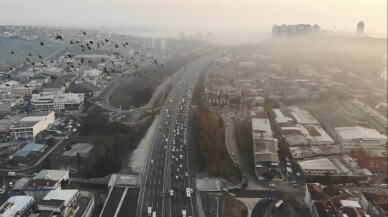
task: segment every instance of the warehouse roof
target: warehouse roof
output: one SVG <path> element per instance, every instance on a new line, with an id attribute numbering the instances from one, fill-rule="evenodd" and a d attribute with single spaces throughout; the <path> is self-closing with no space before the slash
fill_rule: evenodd
<path id="1" fill-rule="evenodd" d="M 387 140 L 387 136 L 384 135 L 373 129 L 358 126 L 354 127 L 340 127 L 334 128 L 335 130 L 342 139 L 347 140 L 359 139 L 370 140 Z"/>
<path id="2" fill-rule="evenodd" d="M 303 170 L 337 170 L 333 162 L 326 158 L 321 158 L 317 159 L 303 161 L 300 161 L 298 162 L 302 169 Z"/>

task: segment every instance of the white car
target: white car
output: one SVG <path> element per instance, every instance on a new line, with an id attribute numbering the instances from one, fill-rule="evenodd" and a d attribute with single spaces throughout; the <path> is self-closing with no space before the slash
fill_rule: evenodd
<path id="1" fill-rule="evenodd" d="M 269 187 L 276 187 L 276 185 L 271 183 L 270 185 L 269 183 Z"/>

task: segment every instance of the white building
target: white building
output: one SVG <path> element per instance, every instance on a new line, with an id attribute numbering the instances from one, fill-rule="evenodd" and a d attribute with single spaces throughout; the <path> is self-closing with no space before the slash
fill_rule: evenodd
<path id="1" fill-rule="evenodd" d="M 3 217 L 14 217 L 29 216 L 32 212 L 33 207 L 35 202 L 34 198 L 30 196 L 13 196 L 8 199 L 5 203 L 1 205 L 0 210 L 0 216 Z"/>
<path id="2" fill-rule="evenodd" d="M 324 129 L 317 125 L 303 125 L 297 124 L 297 126 L 301 131 L 307 141 L 308 141 L 309 145 L 331 145 L 335 143 L 335 141 L 328 135 Z"/>
<path id="3" fill-rule="evenodd" d="M 284 116 L 284 115 L 280 109 L 273 109 L 273 113 L 275 114 L 275 120 L 277 124 L 284 124 L 292 122 L 293 120 L 292 118 Z"/>
<path id="4" fill-rule="evenodd" d="M 55 115 L 54 111 L 50 111 L 48 112 L 39 112 L 31 114 L 29 116 L 22 118 L 19 122 L 15 124 L 10 126 L 9 130 L 10 130 L 11 137 L 17 140 L 21 139 L 29 141 L 34 140 L 36 135 L 40 132 L 48 128 L 50 124 L 54 123 L 55 119 Z"/>
<path id="5" fill-rule="evenodd" d="M 352 151 L 356 151 L 362 147 L 367 148 L 385 148 L 387 145 L 387 136 L 384 135 L 373 129 L 357 126 L 355 127 L 340 127 L 334 128 L 335 133 L 337 142 L 342 146 L 343 151 L 347 152 Z"/>
<path id="6" fill-rule="evenodd" d="M 279 163 L 278 152 L 277 154 L 278 148 L 278 141 L 273 136 L 273 132 L 272 132 L 269 119 L 257 118 L 256 113 L 252 111 L 251 113 L 252 131 L 254 158 L 256 170 L 256 174 L 260 177 L 261 176 L 258 168 L 261 168 L 265 166 L 270 167 L 273 163 L 277 164 Z"/>
<path id="7" fill-rule="evenodd" d="M 296 106 L 289 106 L 288 108 L 296 123 L 304 125 L 305 124 L 314 125 L 318 125 L 319 123 L 309 112 Z"/>
<path id="8" fill-rule="evenodd" d="M 51 109 L 55 110 L 76 109 L 80 109 L 80 106 L 83 104 L 84 100 L 84 94 L 78 93 L 71 93 L 51 92 L 42 92 L 44 93 L 36 94 L 32 94 L 31 103 L 35 108 L 37 110 L 51 110 Z"/>
<path id="9" fill-rule="evenodd" d="M 85 70 L 82 75 L 83 78 L 87 78 L 86 77 L 91 79 L 92 80 L 98 80 L 100 79 L 102 75 L 102 71 L 101 71 L 97 69 L 93 69 L 89 70 Z"/>
<path id="10" fill-rule="evenodd" d="M 77 203 L 79 194 L 79 191 L 76 189 L 70 189 L 66 190 L 51 190 L 43 199 L 43 200 L 38 203 L 38 210 L 43 211 L 49 211 L 60 216 L 66 216 L 70 217 L 74 216 L 74 215 L 78 209 Z"/>
<path id="11" fill-rule="evenodd" d="M 9 81 L 3 84 L 0 84 L 0 93 L 10 93 L 12 89 L 20 86 L 20 83 L 18 81 L 14 81 L 12 80 L 10 81 Z"/>
<path id="12" fill-rule="evenodd" d="M 334 163 L 327 158 L 320 158 L 318 159 L 314 159 L 310 160 L 300 161 L 298 163 L 303 172 L 303 174 L 307 176 L 311 175 L 312 176 L 319 175 L 332 174 L 337 174 L 338 172 L 337 168 Z"/>

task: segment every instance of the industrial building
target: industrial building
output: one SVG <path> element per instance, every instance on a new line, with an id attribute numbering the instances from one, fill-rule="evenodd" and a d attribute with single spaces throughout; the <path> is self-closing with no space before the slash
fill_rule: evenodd
<path id="1" fill-rule="evenodd" d="M 29 115 L 21 119 L 15 124 L 11 125 L 9 128 L 11 137 L 14 139 L 19 140 L 33 141 L 38 133 L 48 128 L 50 124 L 54 123 L 55 119 L 55 112 L 53 111 L 50 111 L 46 112 L 36 112 Z"/>
<path id="2" fill-rule="evenodd" d="M 251 114 L 252 130 L 253 146 L 255 167 L 256 175 L 262 180 L 262 173 L 272 166 L 279 164 L 279 159 L 277 151 L 278 151 L 278 142 L 276 138 L 274 138 L 269 119 L 261 118 L 257 117 L 263 117 L 263 114 L 258 114 L 252 110 Z"/>
<path id="3" fill-rule="evenodd" d="M 387 149 L 376 149 L 360 148 L 358 152 L 357 157 L 359 165 L 363 167 L 370 169 L 368 170 L 379 171 L 387 171 L 388 165 L 387 163 L 388 155 Z"/>
<path id="4" fill-rule="evenodd" d="M 368 148 L 387 148 L 387 136 L 383 135 L 375 130 L 373 129 L 357 126 L 355 127 L 340 127 L 334 128 L 335 134 L 336 134 L 334 139 L 341 145 L 344 152 L 353 152 L 358 151 L 361 147 Z"/>

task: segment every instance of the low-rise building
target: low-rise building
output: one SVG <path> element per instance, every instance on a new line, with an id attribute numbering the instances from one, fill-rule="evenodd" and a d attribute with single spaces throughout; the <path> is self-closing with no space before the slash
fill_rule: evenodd
<path id="1" fill-rule="evenodd" d="M 8 199 L 0 208 L 0 216 L 3 217 L 14 217 L 19 216 L 21 217 L 28 216 L 32 213 L 35 202 L 34 198 L 30 196 L 13 196 Z"/>
<path id="2" fill-rule="evenodd" d="M 387 149 L 378 149 L 360 148 L 357 155 L 358 159 L 357 159 L 360 166 L 363 167 L 367 168 L 374 171 L 379 170 L 386 171 L 388 167 L 387 161 L 388 157 L 388 154 Z"/>
<path id="3" fill-rule="evenodd" d="M 55 115 L 54 111 L 49 111 L 47 112 L 36 112 L 29 115 L 23 118 L 18 122 L 14 124 L 9 127 L 10 133 L 12 138 L 18 140 L 24 140 L 29 141 L 34 140 L 36 135 L 40 132 L 48 128 L 48 126 L 54 122 L 55 120 Z"/>
<path id="4" fill-rule="evenodd" d="M 366 211 L 370 216 L 371 217 L 384 217 L 388 215 L 387 208 L 388 210 L 388 199 L 386 195 L 363 192 L 358 194 L 358 200 L 363 210 L 367 210 Z"/>
<path id="5" fill-rule="evenodd" d="M 367 217 L 366 212 L 362 208 L 359 202 L 357 197 L 346 190 L 340 189 L 334 186 L 325 186 L 318 183 L 307 183 L 306 186 L 304 201 L 309 209 L 311 217 Z"/>
<path id="6" fill-rule="evenodd" d="M 288 108 L 292 116 L 296 123 L 304 125 L 318 125 L 319 123 L 309 112 L 296 106 L 289 106 Z"/>
<path id="7" fill-rule="evenodd" d="M 69 182 L 69 171 L 63 170 L 42 170 L 32 178 L 30 187 L 29 185 L 25 191 L 27 194 L 36 198 L 42 199 L 49 191 L 54 190 L 61 190 L 62 188 L 62 184 L 65 184 Z"/>
<path id="8" fill-rule="evenodd" d="M 78 208 L 77 204 L 79 193 L 79 191 L 75 189 L 69 189 L 67 190 L 51 190 L 37 205 L 39 211 L 46 212 L 52 212 L 52 214 L 61 216 L 72 217 L 77 212 Z"/>
<path id="9" fill-rule="evenodd" d="M 373 129 L 357 126 L 355 127 L 340 127 L 334 128 L 335 134 L 336 134 L 334 139 L 341 145 L 344 152 L 353 152 L 358 151 L 361 147 L 368 148 L 387 148 L 387 136 L 383 135 L 375 130 Z"/>
<path id="10" fill-rule="evenodd" d="M 84 99 L 84 94 L 78 93 L 71 93 L 51 92 L 43 92 L 45 93 L 36 94 L 32 94 L 31 103 L 37 111 L 38 110 L 58 110 L 79 109 L 83 105 Z"/>
<path id="11" fill-rule="evenodd" d="M 331 161 L 327 158 L 318 158 L 320 159 L 316 159 L 300 161 L 298 163 L 302 171 L 305 176 L 322 176 L 328 174 L 337 174 L 338 172 L 337 168 L 332 161 Z"/>

